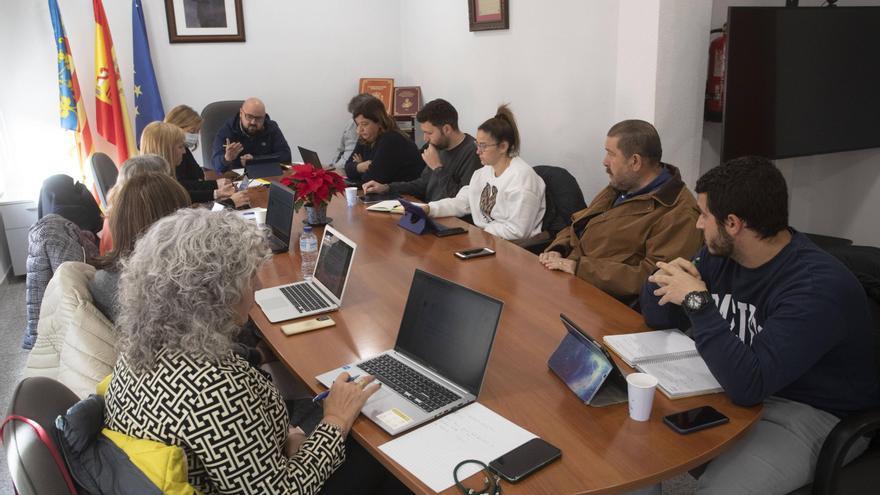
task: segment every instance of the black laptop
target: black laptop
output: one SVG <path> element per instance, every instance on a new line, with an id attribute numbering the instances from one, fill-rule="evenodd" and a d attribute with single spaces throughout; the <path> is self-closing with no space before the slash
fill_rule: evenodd
<path id="1" fill-rule="evenodd" d="M 315 151 L 305 148 L 301 146 L 297 146 L 299 151 L 302 159 L 304 163 L 309 163 L 318 168 L 325 168 L 322 164 L 318 155 Z M 333 168 L 332 165 L 327 168 Z"/>
<path id="2" fill-rule="evenodd" d="M 245 175 L 251 179 L 255 179 L 269 177 L 275 177 L 283 175 L 280 160 L 280 155 L 275 154 L 269 155 L 258 155 L 246 162 L 245 169 Z"/>
<path id="3" fill-rule="evenodd" d="M 266 220 L 266 225 L 270 231 L 267 239 L 270 247 L 273 253 L 279 253 L 288 251 L 289 247 L 294 211 L 295 194 L 291 189 L 277 182 L 270 182 Z"/>

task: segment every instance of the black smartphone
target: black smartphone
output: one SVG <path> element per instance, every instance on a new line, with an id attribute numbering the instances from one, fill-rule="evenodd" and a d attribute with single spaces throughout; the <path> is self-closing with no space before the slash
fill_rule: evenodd
<path id="1" fill-rule="evenodd" d="M 438 237 L 444 237 L 453 235 L 466 233 L 468 231 L 462 227 L 450 227 L 440 230 L 434 231 L 434 235 Z"/>
<path id="2" fill-rule="evenodd" d="M 475 248 L 461 251 L 457 251 L 454 253 L 456 257 L 465 260 L 485 256 L 490 256 L 495 254 L 495 251 L 489 248 L 485 247 Z"/>
<path id="3" fill-rule="evenodd" d="M 730 419 L 709 405 L 700 407 L 669 415 L 664 417 L 664 422 L 674 430 L 681 434 L 685 434 L 690 433 L 729 422 Z"/>
<path id="4" fill-rule="evenodd" d="M 504 479 L 510 482 L 518 482 L 547 464 L 561 457 L 561 450 L 541 438 L 533 438 L 528 442 L 497 458 L 489 463 L 489 468 Z"/>

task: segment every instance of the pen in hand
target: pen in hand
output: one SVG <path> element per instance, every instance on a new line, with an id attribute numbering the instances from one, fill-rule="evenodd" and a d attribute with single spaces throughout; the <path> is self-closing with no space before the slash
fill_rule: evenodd
<path id="1" fill-rule="evenodd" d="M 317 395 L 313 398 L 313 403 L 316 403 L 322 401 L 329 395 L 330 391 L 329 389 L 327 390 L 322 392 Z M 347 382 L 351 382 L 357 379 L 361 375 L 354 375 L 349 377 L 347 381 Z"/>

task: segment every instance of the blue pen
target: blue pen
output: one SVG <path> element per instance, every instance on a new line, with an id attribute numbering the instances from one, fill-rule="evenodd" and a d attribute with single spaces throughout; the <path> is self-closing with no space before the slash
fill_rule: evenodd
<path id="1" fill-rule="evenodd" d="M 322 392 L 317 395 L 313 398 L 313 402 L 315 403 L 319 402 L 323 400 L 329 395 L 330 391 L 329 389 L 327 390 Z M 350 376 L 347 381 L 347 382 L 351 382 L 357 379 L 361 375 L 353 375 L 355 376 Z"/>

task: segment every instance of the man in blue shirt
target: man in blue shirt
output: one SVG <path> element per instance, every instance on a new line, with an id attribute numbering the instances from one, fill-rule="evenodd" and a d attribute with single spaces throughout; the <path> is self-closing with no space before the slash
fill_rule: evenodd
<path id="1" fill-rule="evenodd" d="M 280 163 L 291 163 L 291 150 L 277 123 L 269 118 L 263 102 L 257 98 L 251 97 L 244 101 L 238 114 L 230 118 L 218 131 L 213 143 L 213 151 L 211 163 L 213 169 L 219 174 L 235 168 L 243 168 L 247 162 L 255 157 L 265 155 L 278 155 Z"/>
<path id="2" fill-rule="evenodd" d="M 653 328 L 690 327 L 698 351 L 733 403 L 745 406 L 764 404 L 763 417 L 734 447 L 709 463 L 699 482 L 699 493 L 788 493 L 810 482 L 821 445 L 840 417 L 880 405 L 872 325 L 865 292 L 853 274 L 801 233 L 788 227 L 787 191 L 784 177 L 768 159 L 745 156 L 709 171 L 696 184 L 700 214 L 696 226 L 702 230 L 707 244 L 692 261 L 679 258 L 668 263 L 657 262 L 657 271 L 650 276 L 641 294 L 641 304 L 646 323 Z M 851 456 L 863 451 L 868 442 L 857 444 Z"/>

